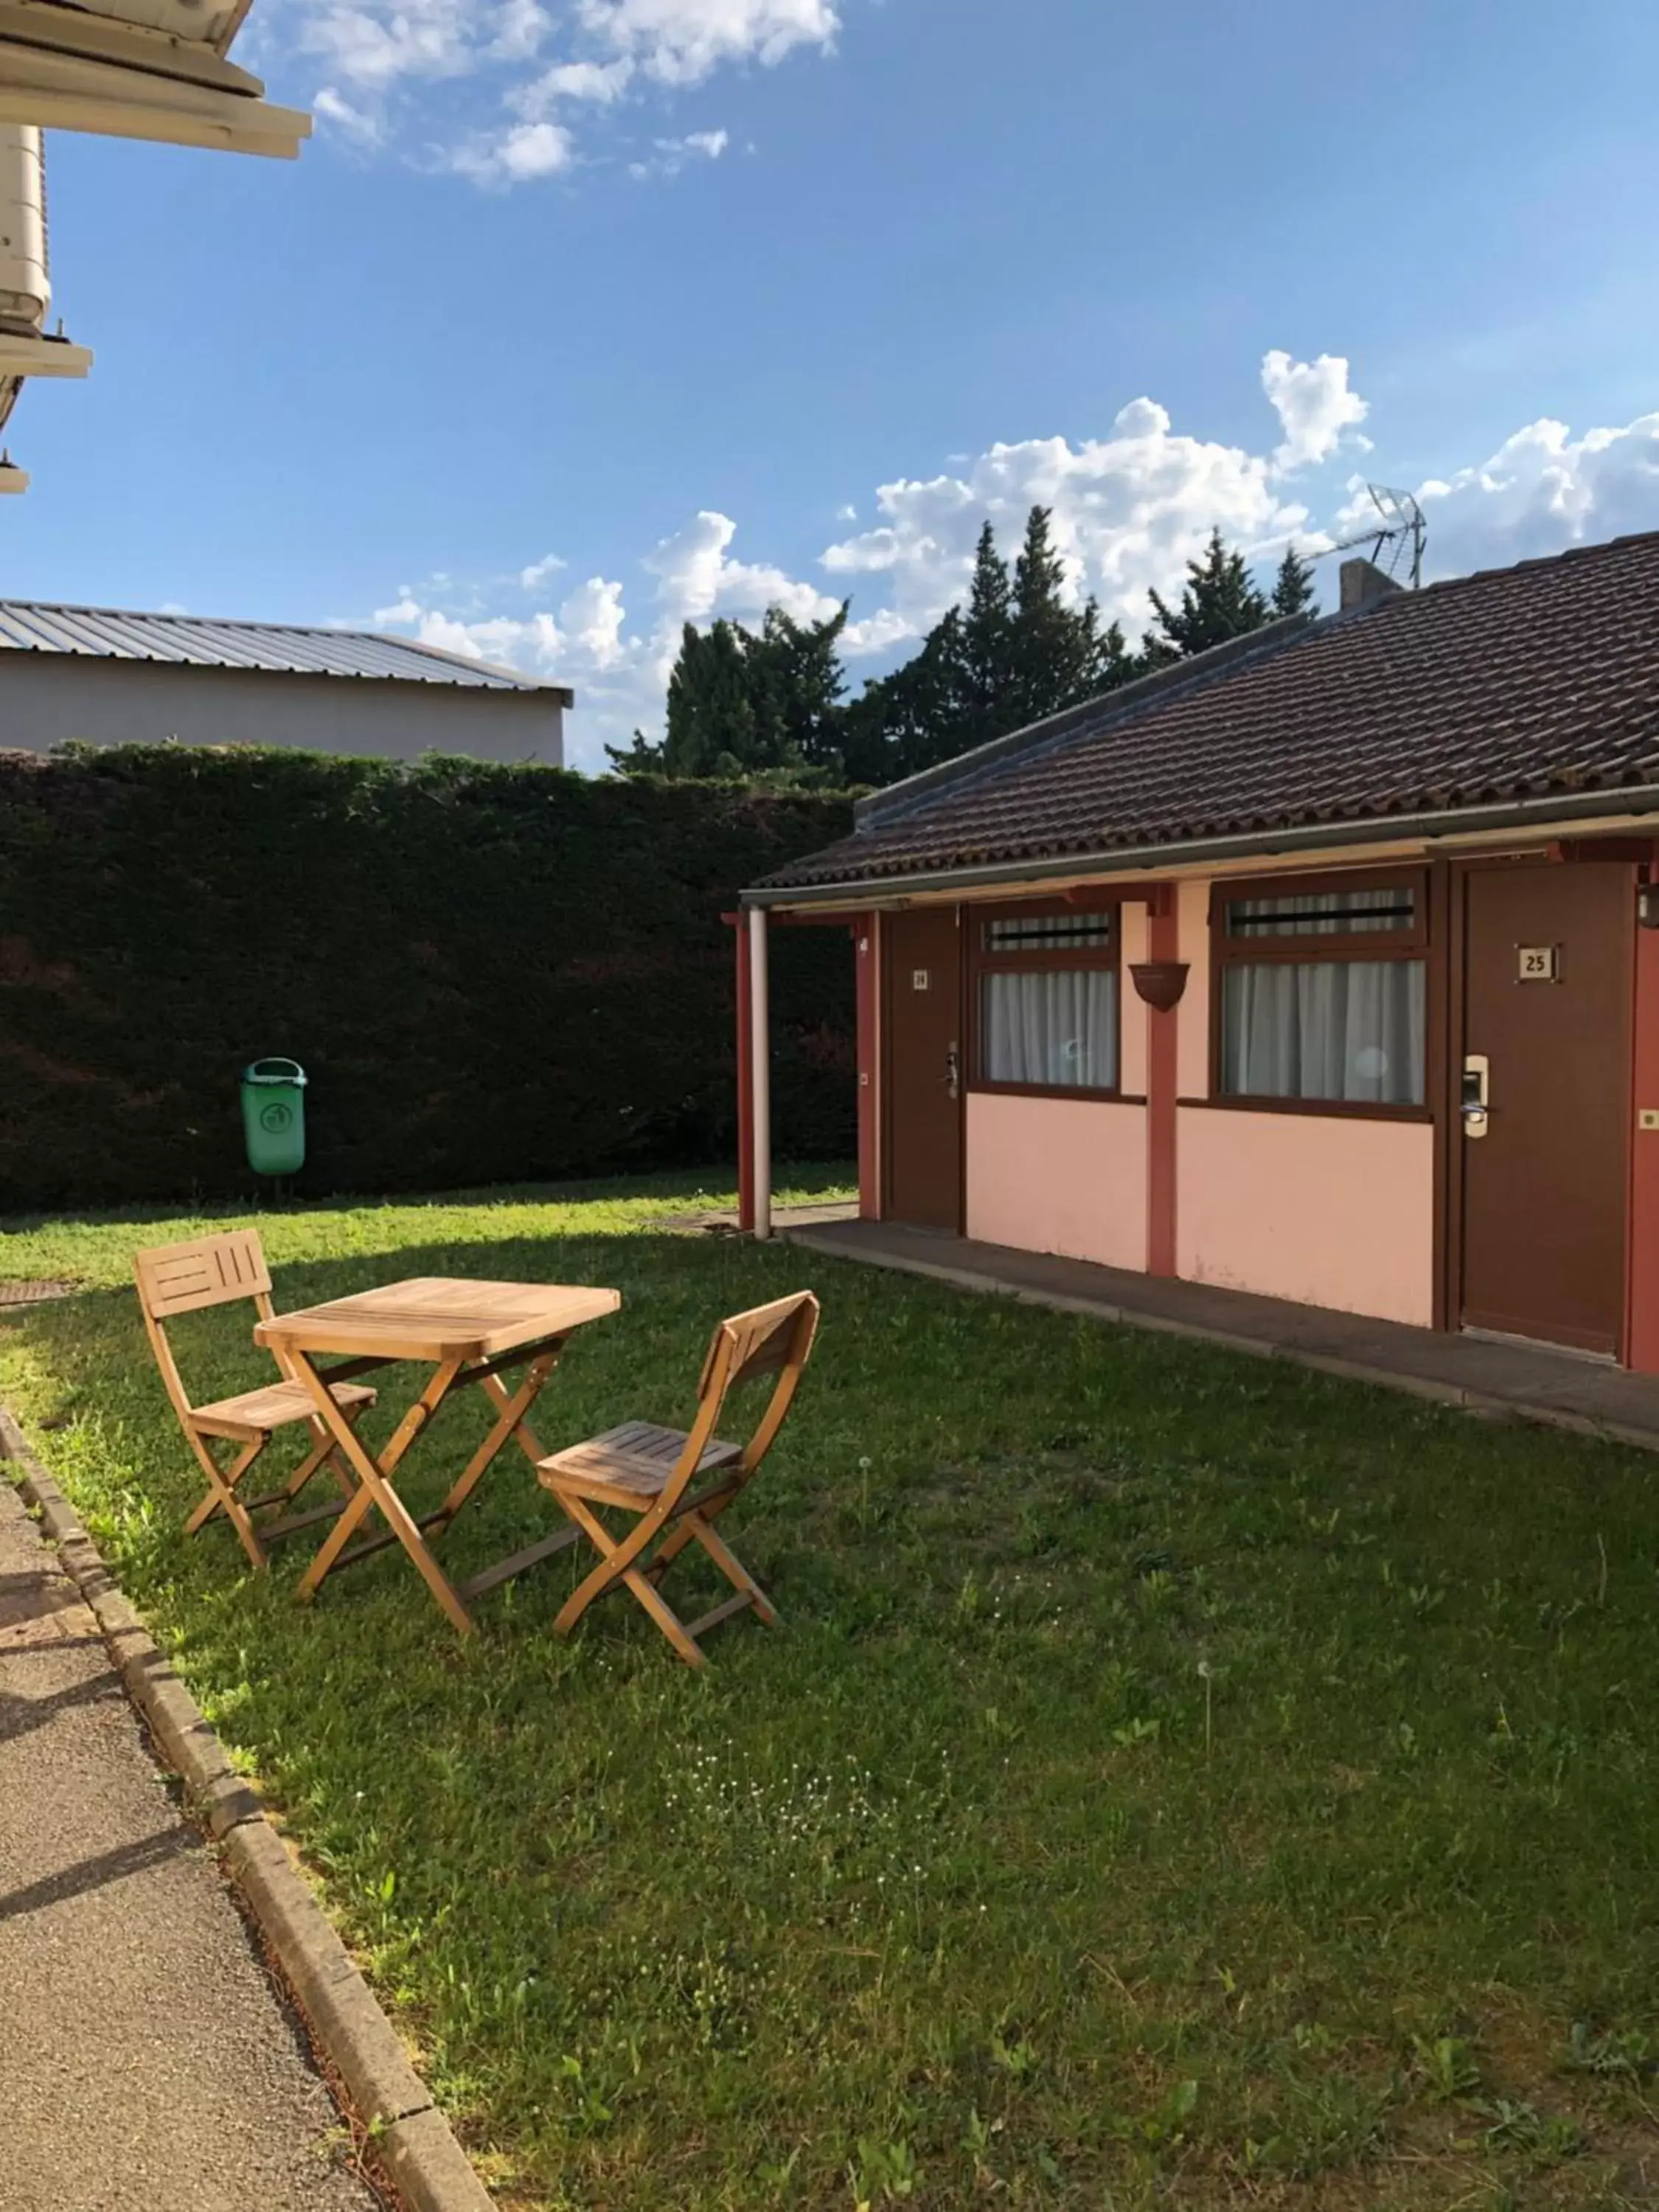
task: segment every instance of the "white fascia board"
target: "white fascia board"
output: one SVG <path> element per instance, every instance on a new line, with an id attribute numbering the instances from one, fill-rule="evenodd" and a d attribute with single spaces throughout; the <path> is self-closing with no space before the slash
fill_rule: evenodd
<path id="1" fill-rule="evenodd" d="M 0 122 L 35 124 L 46 127 L 292 159 L 313 129 L 310 115 L 240 94 L 228 93 L 109 63 L 0 41 Z"/>
<path id="2" fill-rule="evenodd" d="M 90 349 L 63 340 L 39 336 L 29 337 L 0 331 L 0 376 L 83 378 L 91 371 L 94 357 Z"/>

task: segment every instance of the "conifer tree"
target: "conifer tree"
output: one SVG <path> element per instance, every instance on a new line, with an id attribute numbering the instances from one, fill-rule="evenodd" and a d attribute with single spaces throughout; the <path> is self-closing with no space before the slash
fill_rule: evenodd
<path id="1" fill-rule="evenodd" d="M 1272 613 L 1277 619 L 1301 613 L 1315 606 L 1317 596 L 1312 562 L 1301 557 L 1293 544 L 1288 545 L 1277 573 L 1272 599 Z"/>
<path id="2" fill-rule="evenodd" d="M 1155 589 L 1149 593 L 1154 613 L 1154 627 L 1148 632 L 1143 650 L 1147 666 L 1158 667 L 1258 629 L 1272 617 L 1269 602 L 1253 583 L 1241 552 L 1226 547 L 1218 527 L 1213 530 L 1203 557 L 1188 561 L 1187 579 L 1179 605 L 1172 609 Z"/>

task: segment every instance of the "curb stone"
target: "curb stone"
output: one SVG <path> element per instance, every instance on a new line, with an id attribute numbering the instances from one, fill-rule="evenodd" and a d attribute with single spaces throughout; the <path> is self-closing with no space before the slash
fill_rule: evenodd
<path id="1" fill-rule="evenodd" d="M 33 1455 L 13 1415 L 0 1405 L 0 1457 L 17 1469 L 20 1493 L 58 1549 L 64 1569 L 94 1613 L 127 1692 L 184 1785 L 187 1803 L 220 1846 L 223 1864 L 276 1959 L 319 2048 L 344 2085 L 357 2115 L 370 2130 L 409 2212 L 494 2212 L 494 2204 L 451 2129 L 410 2063 L 395 2030 L 294 1863 L 254 1792 L 233 1769 L 218 1738 L 118 1588 L 68 1502 Z"/>

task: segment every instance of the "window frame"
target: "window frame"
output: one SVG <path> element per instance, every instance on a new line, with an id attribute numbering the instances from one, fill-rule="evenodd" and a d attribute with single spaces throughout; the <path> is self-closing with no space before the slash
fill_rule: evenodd
<path id="1" fill-rule="evenodd" d="M 975 1094 L 1124 1103 L 1127 1095 L 1121 1090 L 1123 1018 L 1121 899 L 1115 896 L 1090 894 L 1081 897 L 1060 897 L 1007 902 L 988 902 L 967 907 L 968 1055 L 965 1090 Z M 983 1075 L 984 1035 L 983 981 L 988 975 L 1071 973 L 1079 969 L 1109 971 L 1115 977 L 1114 1061 L 1118 1080 L 1112 1087 L 1027 1084 L 995 1081 Z M 990 922 L 1067 918 L 1074 921 L 1101 914 L 1109 917 L 1109 935 L 1104 949 L 1079 946 L 994 951 L 985 945 L 986 926 Z"/>
<path id="2" fill-rule="evenodd" d="M 1426 866 L 1215 879 L 1210 889 L 1209 1097 L 1200 1103 L 1220 1109 L 1297 1114 L 1326 1117 L 1431 1123 L 1435 1121 L 1434 1092 L 1433 1007 L 1436 986 L 1432 953 L 1430 875 Z M 1425 1043 L 1424 1099 L 1421 1104 L 1358 1100 L 1306 1098 L 1224 1091 L 1222 1085 L 1225 972 L 1229 967 L 1273 964 L 1309 965 L 1384 960 L 1423 962 L 1429 1027 Z M 1239 901 L 1407 889 L 1414 896 L 1413 921 L 1410 929 L 1351 930 L 1345 933 L 1229 937 L 1226 908 Z"/>

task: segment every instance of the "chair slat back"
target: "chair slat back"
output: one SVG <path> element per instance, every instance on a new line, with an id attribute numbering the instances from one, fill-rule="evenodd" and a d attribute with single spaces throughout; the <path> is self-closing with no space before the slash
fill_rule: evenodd
<path id="1" fill-rule="evenodd" d="M 273 1315 L 270 1277 L 257 1231 L 246 1230 L 138 1251 L 132 1261 L 143 1322 L 167 1395 L 187 1434 L 191 1434 L 191 1401 L 167 1335 L 166 1321 L 180 1314 L 251 1298 L 263 1319 Z M 277 1363 L 286 1376 L 289 1370 L 279 1355 Z"/>
<path id="2" fill-rule="evenodd" d="M 779 1381 L 734 1473 L 740 1482 L 746 1482 L 762 1463 L 782 1426 L 811 1350 L 821 1309 L 813 1293 L 805 1291 L 726 1319 L 715 1328 L 700 1379 L 698 1412 L 674 1475 L 663 1494 L 662 1510 L 670 1512 L 695 1473 L 730 1391 L 744 1382 L 775 1373 Z"/>
<path id="3" fill-rule="evenodd" d="M 174 1316 L 246 1298 L 269 1297 L 272 1282 L 257 1231 L 244 1230 L 140 1251 L 134 1255 L 134 1270 L 141 1301 L 149 1317 L 159 1322 Z"/>
<path id="4" fill-rule="evenodd" d="M 708 1393 L 723 1354 L 726 1361 L 725 1388 L 726 1391 L 756 1377 L 781 1371 L 788 1363 L 806 1304 L 811 1303 L 814 1325 L 818 1306 L 810 1292 L 799 1293 L 726 1319 L 716 1328 L 704 1362 L 699 1389 L 700 1400 Z"/>

